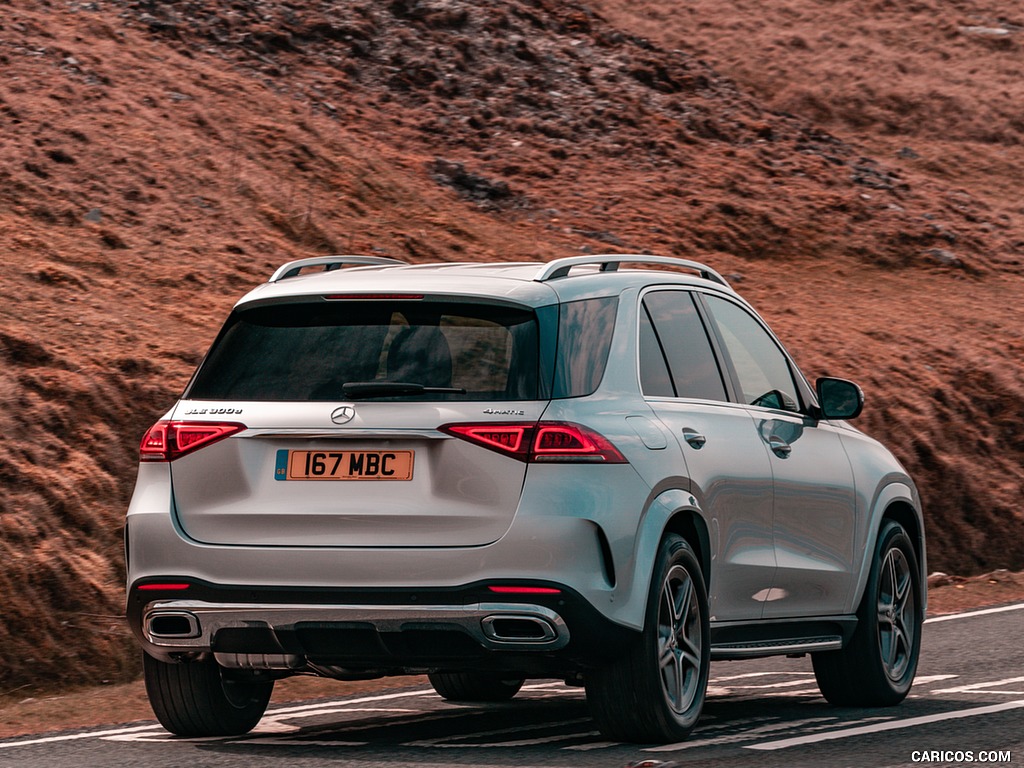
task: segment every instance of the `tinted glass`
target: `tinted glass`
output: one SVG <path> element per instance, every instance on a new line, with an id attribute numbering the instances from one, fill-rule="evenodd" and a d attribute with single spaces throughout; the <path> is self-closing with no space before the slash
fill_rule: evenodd
<path id="1" fill-rule="evenodd" d="M 653 397 L 675 397 L 676 394 L 661 345 L 656 335 L 646 307 L 642 307 L 640 313 L 640 348 L 639 353 L 641 388 L 644 394 Z"/>
<path id="2" fill-rule="evenodd" d="M 722 377 L 706 331 L 691 294 L 684 291 L 657 291 L 647 295 L 643 302 L 653 322 L 654 330 L 664 352 L 678 397 L 724 401 L 728 399 Z M 645 389 L 645 394 L 656 394 Z M 647 364 L 642 360 L 642 368 Z"/>
<path id="3" fill-rule="evenodd" d="M 606 297 L 565 303 L 560 307 L 554 397 L 577 397 L 592 394 L 597 388 L 604 374 L 615 324 L 617 297 Z"/>
<path id="4" fill-rule="evenodd" d="M 435 393 L 379 399 L 530 400 L 538 397 L 538 334 L 536 318 L 532 311 L 463 304 L 397 301 L 319 302 L 282 304 L 237 311 L 231 316 L 185 395 L 193 399 L 241 400 L 330 401 L 345 399 L 341 386 L 354 382 L 393 381 L 467 390 L 463 393 Z"/>
<path id="5" fill-rule="evenodd" d="M 737 304 L 710 295 L 706 299 L 724 343 L 739 382 L 744 403 L 765 407 L 795 411 L 799 410 L 796 387 L 786 356 L 763 326 L 748 312 Z"/>

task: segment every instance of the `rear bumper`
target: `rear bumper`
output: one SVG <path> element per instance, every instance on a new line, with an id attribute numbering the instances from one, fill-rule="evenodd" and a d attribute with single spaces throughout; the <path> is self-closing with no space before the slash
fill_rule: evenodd
<path id="1" fill-rule="evenodd" d="M 495 597 L 486 584 L 430 590 L 299 590 L 268 587 L 226 587 L 185 579 L 168 579 L 187 588 L 166 592 L 138 588 L 155 582 L 135 584 L 129 592 L 128 619 L 134 632 L 148 654 L 167 661 L 183 655 L 212 654 L 224 667 L 318 673 L 336 677 L 414 673 L 442 669 L 485 669 L 515 671 L 527 674 L 560 674 L 580 670 L 617 656 L 635 633 L 605 619 L 579 596 L 558 585 L 543 585 L 559 592 Z"/>

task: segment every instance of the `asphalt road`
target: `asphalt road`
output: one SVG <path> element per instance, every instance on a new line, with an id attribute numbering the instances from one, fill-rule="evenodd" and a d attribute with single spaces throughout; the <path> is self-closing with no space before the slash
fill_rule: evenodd
<path id="1" fill-rule="evenodd" d="M 1024 765 L 1024 604 L 930 619 L 924 630 L 922 663 L 911 696 L 899 707 L 874 710 L 829 707 L 818 694 L 808 658 L 715 663 L 703 720 L 688 742 L 664 746 L 625 745 L 602 740 L 588 714 L 582 691 L 549 680 L 528 684 L 515 700 L 503 705 L 468 706 L 445 703 L 428 688 L 280 706 L 271 709 L 256 730 L 243 738 L 175 739 L 153 722 L 0 741 L 0 765 L 21 768 L 214 767 L 255 768 L 297 765 L 306 768 L 349 766 L 611 766 L 619 768 L 632 764 L 739 767 L 755 766 L 854 766 L 858 768 L 892 766 Z"/>

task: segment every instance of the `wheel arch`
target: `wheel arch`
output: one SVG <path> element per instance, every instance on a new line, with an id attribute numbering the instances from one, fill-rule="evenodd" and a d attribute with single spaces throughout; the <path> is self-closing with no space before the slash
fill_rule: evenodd
<path id="1" fill-rule="evenodd" d="M 864 541 L 859 577 L 848 607 L 851 612 L 855 611 L 863 595 L 879 535 L 885 523 L 891 520 L 901 525 L 910 537 L 918 564 L 921 587 L 922 612 L 927 609 L 927 569 L 924 524 L 916 489 L 903 478 L 885 484 L 876 493 Z"/>
<path id="2" fill-rule="evenodd" d="M 884 523 L 887 520 L 893 520 L 897 522 L 906 530 L 914 545 L 915 553 L 919 563 L 923 562 L 924 556 L 924 533 L 919 519 L 913 507 L 905 501 L 899 500 L 890 504 L 883 513 L 880 523 Z"/>
<path id="3" fill-rule="evenodd" d="M 710 591 L 711 573 L 710 569 L 711 557 L 710 538 L 706 522 L 696 508 L 686 508 L 677 511 L 667 522 L 662 535 L 669 533 L 674 533 L 681 536 L 692 548 L 700 565 L 706 588 Z"/>
<path id="4" fill-rule="evenodd" d="M 636 535 L 634 546 L 631 587 L 626 602 L 630 607 L 624 616 L 628 625 L 637 628 L 642 628 L 644 620 L 643 612 L 655 564 L 654 560 L 661 541 L 667 532 L 680 535 L 691 547 L 699 563 L 706 588 L 710 594 L 712 556 L 712 545 L 708 524 L 696 498 L 689 492 L 674 487 L 661 492 L 649 503 Z"/>
<path id="5" fill-rule="evenodd" d="M 918 564 L 920 580 L 921 602 L 921 610 L 923 614 L 927 609 L 927 572 L 924 529 L 922 520 L 914 507 L 907 500 L 895 500 L 886 507 L 875 533 L 875 540 L 882 526 L 887 520 L 893 520 L 902 526 L 910 538 Z"/>

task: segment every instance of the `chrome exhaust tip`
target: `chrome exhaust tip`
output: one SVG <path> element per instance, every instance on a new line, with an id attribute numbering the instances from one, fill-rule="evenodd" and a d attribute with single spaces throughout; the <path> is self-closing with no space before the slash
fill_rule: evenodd
<path id="1" fill-rule="evenodd" d="M 554 626 L 544 618 L 530 615 L 499 614 L 488 616 L 481 620 L 481 624 L 484 635 L 488 638 L 497 642 L 508 643 L 547 643 L 557 639 L 558 634 Z"/>
<path id="2" fill-rule="evenodd" d="M 199 620 L 194 614 L 184 611 L 156 611 L 146 616 L 145 629 L 146 635 L 152 639 L 157 640 L 198 638 L 201 634 Z"/>

